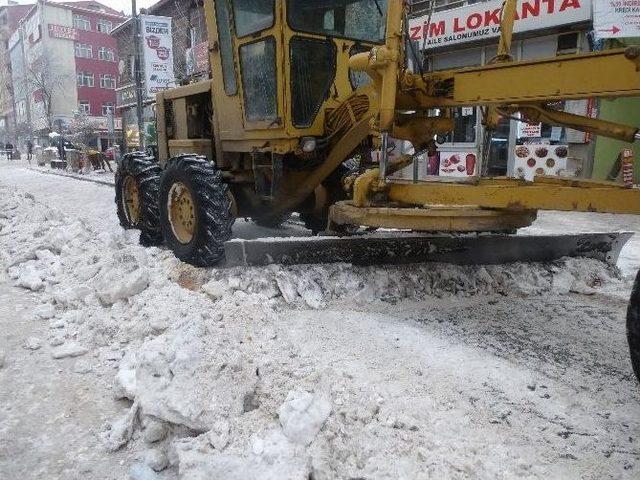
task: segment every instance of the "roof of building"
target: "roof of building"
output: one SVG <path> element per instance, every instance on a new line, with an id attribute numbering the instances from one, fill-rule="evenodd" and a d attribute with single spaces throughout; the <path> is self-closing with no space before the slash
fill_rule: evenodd
<path id="1" fill-rule="evenodd" d="M 16 31 L 19 25 L 20 20 L 29 12 L 34 5 L 32 4 L 10 4 L 5 6 L 0 7 L 0 11 L 5 10 L 8 12 L 8 29 L 9 35 Z"/>
<path id="2" fill-rule="evenodd" d="M 55 3 L 76 9 L 80 9 L 90 11 L 94 13 L 100 13 L 109 15 L 114 16 L 125 17 L 125 14 L 103 4 L 103 3 L 93 0 L 78 0 L 80 1 L 75 1 L 55 2 Z"/>

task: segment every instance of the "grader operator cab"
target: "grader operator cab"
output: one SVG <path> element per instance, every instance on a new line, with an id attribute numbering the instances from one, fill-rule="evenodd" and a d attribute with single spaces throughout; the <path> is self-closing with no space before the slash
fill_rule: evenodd
<path id="1" fill-rule="evenodd" d="M 513 61 L 510 52 L 517 0 L 506 0 L 502 9 L 501 34 L 497 56 L 485 66 L 432 72 L 406 60 L 411 49 L 405 0 L 204 0 L 208 28 L 212 80 L 164 91 L 156 96 L 159 160 L 138 153 L 125 156 L 116 178 L 116 202 L 123 227 L 140 229 L 143 244 L 165 243 L 181 260 L 199 266 L 215 265 L 231 253 L 232 225 L 237 217 L 251 218 L 261 225 L 277 226 L 295 211 L 313 232 L 355 233 L 355 227 L 391 228 L 397 233 L 380 238 L 354 237 L 313 242 L 275 242 L 272 252 L 261 241 L 258 253 L 239 252 L 240 263 L 344 261 L 361 262 L 403 262 L 452 259 L 451 252 L 468 252 L 455 258 L 466 263 L 551 259 L 555 255 L 590 255 L 613 259 L 629 236 L 614 234 L 538 239 L 513 235 L 461 236 L 409 237 L 397 231 L 440 232 L 512 232 L 533 222 L 539 209 L 640 214 L 640 191 L 615 184 L 541 177 L 532 182 L 510 178 L 486 178 L 481 160 L 473 169 L 474 174 L 457 183 L 437 178 L 399 180 L 390 176 L 422 156 L 437 152 L 436 138 L 454 130 L 453 108 L 480 107 L 486 129 L 490 131 L 503 116 L 567 127 L 630 142 L 640 140 L 637 126 L 626 126 L 566 113 L 553 108 L 554 101 L 640 95 L 640 47 L 522 62 Z M 635 319 L 636 367 L 640 368 L 640 323 L 637 304 L 628 316 Z M 390 157 L 391 140 L 411 142 L 413 153 Z"/>

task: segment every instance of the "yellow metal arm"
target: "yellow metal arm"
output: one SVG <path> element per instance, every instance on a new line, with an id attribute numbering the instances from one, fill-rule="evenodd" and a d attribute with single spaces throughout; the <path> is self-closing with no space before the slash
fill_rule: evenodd
<path id="1" fill-rule="evenodd" d="M 618 185 L 593 182 L 538 177 L 534 183 L 513 179 L 482 179 L 475 185 L 428 182 L 419 184 L 393 183 L 388 186 L 388 197 L 390 201 L 405 205 L 422 206 L 431 205 L 472 206 L 513 211 L 551 210 L 629 214 L 640 214 L 640 189 L 626 189 Z"/>

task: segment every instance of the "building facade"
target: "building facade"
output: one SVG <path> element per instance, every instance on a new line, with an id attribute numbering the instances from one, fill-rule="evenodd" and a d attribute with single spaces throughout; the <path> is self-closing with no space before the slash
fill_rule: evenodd
<path id="1" fill-rule="evenodd" d="M 487 174 L 518 176 L 531 179 L 536 174 L 554 175 L 601 179 L 615 161 L 617 154 L 612 149 L 606 156 L 603 149 L 596 148 L 599 142 L 606 141 L 578 131 L 543 124 L 529 125 L 513 119 L 504 119 L 490 139 L 485 135 L 479 110 L 475 108 L 459 108 L 454 110 L 455 130 L 440 147 L 442 163 L 453 156 L 474 155 L 488 160 Z M 410 34 L 424 70 L 437 71 L 453 68 L 484 65 L 492 61 L 497 54 L 501 0 L 464 0 L 460 1 L 436 0 L 430 15 L 430 1 L 414 0 Z M 511 54 L 515 60 L 529 60 L 581 53 L 602 49 L 604 44 L 595 40 L 593 33 L 592 0 L 558 0 L 552 3 L 541 0 L 519 1 Z M 562 102 L 554 107 L 575 114 L 612 119 L 609 101 L 583 100 Z M 620 108 L 638 104 L 632 99 L 622 99 L 615 102 Z M 617 120 L 628 123 L 633 119 L 618 116 Z M 545 154 L 545 158 L 536 158 L 535 151 Z M 524 155 L 526 149 L 532 155 Z"/>
<path id="2" fill-rule="evenodd" d="M 103 150 L 107 148 L 119 126 L 119 121 L 115 112 L 118 60 L 115 41 L 110 35 L 111 30 L 126 19 L 124 15 L 98 2 L 93 1 L 67 2 L 58 3 L 45 0 L 39 0 L 19 22 L 19 29 L 12 35 L 9 44 L 15 100 L 16 122 L 20 125 L 27 124 L 34 136 L 45 139 L 50 131 L 55 131 L 67 133 L 81 130 L 93 132 L 90 138 L 83 139 L 89 146 Z"/>
<path id="3" fill-rule="evenodd" d="M 18 28 L 20 19 L 32 8 L 32 5 L 19 5 L 11 0 L 7 5 L 0 7 L 0 143 L 5 143 L 9 141 L 15 142 L 17 126 L 14 109 L 14 101 L 11 58 L 9 46 L 11 37 Z"/>
<path id="4" fill-rule="evenodd" d="M 171 53 L 173 60 L 173 73 L 174 83 L 166 87 L 199 81 L 210 77 L 207 34 L 203 2 L 196 0 L 162 0 L 142 12 L 142 16 L 156 17 L 164 22 L 170 22 L 171 32 Z M 117 108 L 122 117 L 122 144 L 128 149 L 136 149 L 139 144 L 139 137 L 137 121 L 134 69 L 135 50 L 133 20 L 129 19 L 115 28 L 112 34 L 117 44 L 117 50 L 120 57 L 117 94 Z M 151 145 L 157 142 L 155 131 L 155 96 L 145 84 L 144 110 L 145 143 Z M 143 31 L 140 49 L 146 52 L 150 51 Z M 145 63 L 148 59 L 143 55 L 141 68 L 144 72 L 148 71 Z M 148 75 L 144 75 L 144 83 L 149 83 Z"/>

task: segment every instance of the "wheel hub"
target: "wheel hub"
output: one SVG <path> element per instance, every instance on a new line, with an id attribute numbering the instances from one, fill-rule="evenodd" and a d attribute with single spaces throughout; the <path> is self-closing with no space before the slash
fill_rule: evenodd
<path id="1" fill-rule="evenodd" d="M 175 182 L 169 191 L 168 202 L 169 221 L 175 238 L 182 244 L 188 244 L 194 239 L 196 226 L 195 205 L 192 194 L 185 184 L 181 182 Z"/>
<path id="2" fill-rule="evenodd" d="M 129 175 L 124 180 L 122 188 L 122 195 L 124 200 L 125 214 L 128 221 L 133 227 L 140 223 L 141 217 L 140 193 L 138 183 L 133 176 Z"/>

